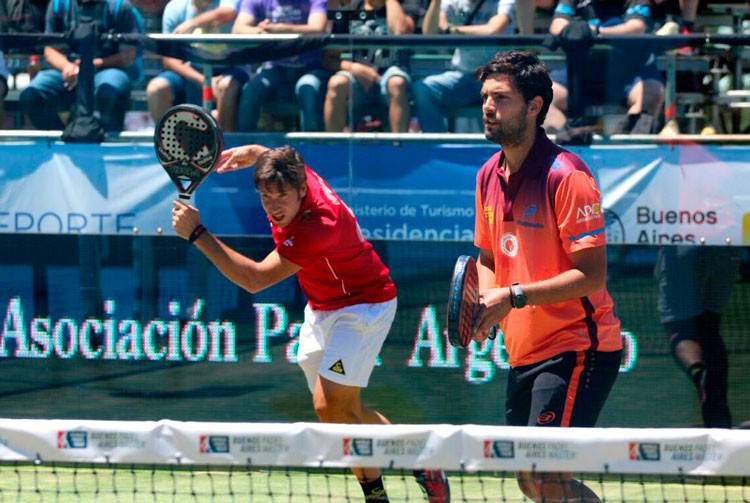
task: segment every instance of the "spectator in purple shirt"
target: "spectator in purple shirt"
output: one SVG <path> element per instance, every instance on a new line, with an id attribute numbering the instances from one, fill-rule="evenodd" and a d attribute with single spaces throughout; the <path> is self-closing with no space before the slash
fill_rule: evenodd
<path id="1" fill-rule="evenodd" d="M 303 131 L 322 131 L 322 113 L 323 93 L 330 74 L 322 68 L 322 51 L 311 51 L 290 57 L 265 62 L 242 88 L 237 121 L 239 131 L 257 131 L 262 105 L 275 101 L 291 101 L 296 97 L 300 111 L 300 126 Z M 326 31 L 327 13 L 325 0 L 242 0 L 232 33 L 245 34 L 322 33 Z"/>

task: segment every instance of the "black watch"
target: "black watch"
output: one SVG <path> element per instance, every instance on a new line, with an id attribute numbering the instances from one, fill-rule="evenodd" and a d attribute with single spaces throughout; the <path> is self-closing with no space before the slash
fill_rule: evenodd
<path id="1" fill-rule="evenodd" d="M 523 308 L 527 303 L 527 298 L 522 289 L 519 283 L 514 283 L 509 287 L 510 291 L 510 303 L 513 308 Z"/>

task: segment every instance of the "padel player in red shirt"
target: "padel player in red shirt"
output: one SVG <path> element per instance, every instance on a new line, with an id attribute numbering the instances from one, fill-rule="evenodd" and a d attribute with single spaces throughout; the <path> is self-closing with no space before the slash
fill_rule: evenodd
<path id="1" fill-rule="evenodd" d="M 481 302 L 474 338 L 480 342 L 486 339 L 491 327 L 500 323 L 510 365 L 506 401 L 506 422 L 515 426 L 593 427 L 619 371 L 621 355 L 620 323 L 614 313 L 612 300 L 606 288 L 607 263 L 605 225 L 596 180 L 581 159 L 551 142 L 541 127 L 552 98 L 552 83 L 544 65 L 529 51 L 501 52 L 476 72 L 481 88 L 485 138 L 502 146 L 502 150 L 491 157 L 478 172 L 476 190 L 475 244 L 480 250 L 477 262 Z M 534 501 L 557 502 L 600 501 L 590 489 L 567 474 L 518 473 L 516 477 L 525 495 Z"/>
<path id="2" fill-rule="evenodd" d="M 178 200 L 174 201 L 173 226 L 179 236 L 192 242 L 227 278 L 253 294 L 295 274 L 308 301 L 299 335 L 298 362 L 305 374 L 316 414 L 322 422 L 387 424 L 388 420 L 381 414 L 362 405 L 359 392 L 367 385 L 377 357 L 392 325 L 397 307 L 396 288 L 385 265 L 361 233 L 355 215 L 323 179 L 307 166 L 299 152 L 290 147 L 270 149 L 260 145 L 234 147 L 223 152 L 216 167 L 219 174 L 255 165 L 254 183 L 270 223 L 275 249 L 259 262 L 246 257 L 228 246 L 201 226 L 199 210 Z M 449 499 L 448 483 L 442 470 L 419 470 L 414 474 L 432 503 L 447 503 Z M 377 468 L 353 468 L 354 472 L 361 484 L 367 501 L 388 501 L 380 472 Z"/>

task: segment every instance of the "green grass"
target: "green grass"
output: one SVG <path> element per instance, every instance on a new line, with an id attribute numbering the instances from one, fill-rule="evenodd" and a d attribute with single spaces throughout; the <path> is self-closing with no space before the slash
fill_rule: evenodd
<path id="1" fill-rule="evenodd" d="M 0 469 L 0 501 L 32 502 L 53 501 L 61 503 L 76 502 L 220 502 L 241 501 L 264 502 L 282 501 L 292 503 L 362 501 L 361 491 L 353 476 L 344 469 L 305 471 L 277 469 L 269 470 L 236 468 L 229 470 L 218 468 L 174 468 L 151 469 L 143 467 L 123 466 L 116 470 L 103 466 L 62 467 L 18 465 L 2 465 Z M 586 474 L 583 479 L 603 500 L 624 502 L 649 501 L 741 502 L 750 500 L 750 489 L 734 478 L 721 485 L 718 480 L 705 481 L 699 478 L 690 478 L 680 482 L 675 478 L 663 481 L 653 475 L 641 479 L 631 476 L 624 480 L 610 474 L 604 481 L 594 474 Z M 499 501 L 518 502 L 527 501 L 519 491 L 511 474 L 484 474 L 450 473 L 452 502 Z M 421 491 L 409 472 L 391 471 L 385 474 L 385 483 L 391 502 L 424 501 Z"/>

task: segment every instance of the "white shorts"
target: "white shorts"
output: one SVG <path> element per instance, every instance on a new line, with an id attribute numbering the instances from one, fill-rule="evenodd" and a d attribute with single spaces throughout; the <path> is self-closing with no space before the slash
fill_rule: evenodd
<path id="1" fill-rule="evenodd" d="M 316 311 L 307 306 L 304 313 L 304 321 L 299 333 L 298 362 L 305 374 L 310 392 L 314 390 L 318 376 L 340 384 L 359 387 L 366 387 L 375 364 L 376 359 L 389 332 L 396 313 L 397 302 L 395 298 L 386 302 L 354 305 L 331 311 Z"/>

